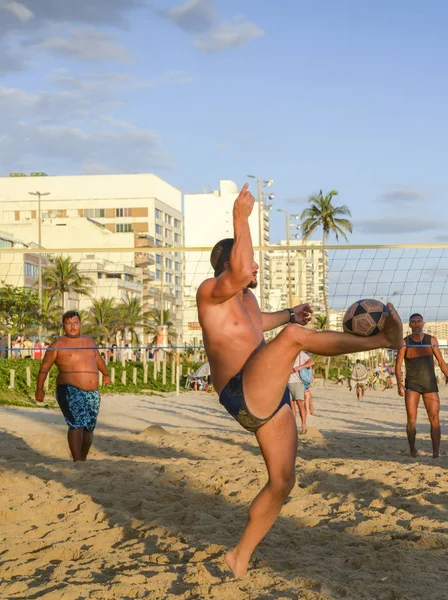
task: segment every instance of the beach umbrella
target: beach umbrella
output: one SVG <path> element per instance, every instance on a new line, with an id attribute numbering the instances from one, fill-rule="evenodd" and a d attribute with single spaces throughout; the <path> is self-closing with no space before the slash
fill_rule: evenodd
<path id="1" fill-rule="evenodd" d="M 194 376 L 199 378 L 202 377 L 206 377 L 210 376 L 210 366 L 208 362 L 206 362 L 199 367 L 194 374 Z"/>

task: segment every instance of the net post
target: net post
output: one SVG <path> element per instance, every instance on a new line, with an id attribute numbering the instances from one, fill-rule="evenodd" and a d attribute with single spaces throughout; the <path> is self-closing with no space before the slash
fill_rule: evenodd
<path id="1" fill-rule="evenodd" d="M 166 358 L 165 355 L 162 364 L 162 384 L 165 385 L 166 385 L 166 365 Z"/>
<path id="2" fill-rule="evenodd" d="M 9 389 L 14 389 L 15 385 L 15 369 L 10 369 L 10 378 Z"/>
<path id="3" fill-rule="evenodd" d="M 114 384 L 115 382 L 115 367 L 112 367 L 111 370 L 110 375 L 111 379 L 111 383 Z"/>
<path id="4" fill-rule="evenodd" d="M 134 385 L 137 385 L 137 369 L 138 368 L 134 367 L 132 373 L 132 380 Z"/>
<path id="5" fill-rule="evenodd" d="M 26 379 L 27 387 L 31 387 L 31 369 L 28 365 L 26 368 Z"/>

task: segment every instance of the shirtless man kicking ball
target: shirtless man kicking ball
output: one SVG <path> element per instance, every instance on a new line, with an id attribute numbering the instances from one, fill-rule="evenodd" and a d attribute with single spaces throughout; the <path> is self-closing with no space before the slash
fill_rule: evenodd
<path id="1" fill-rule="evenodd" d="M 226 554 L 225 561 L 236 577 L 245 576 L 253 551 L 272 526 L 295 482 L 295 463 L 297 447 L 297 429 L 291 408 L 287 384 L 296 355 L 303 350 L 327 356 L 370 350 L 382 347 L 399 349 L 403 344 L 402 324 L 393 306 L 389 304 L 389 317 L 383 333 L 365 338 L 337 332 L 311 330 L 301 327 L 309 322 L 311 311 L 309 305 L 305 304 L 273 313 L 261 313 L 257 300 L 250 288 L 256 288 L 258 266 L 255 262 L 248 220 L 254 205 L 254 199 L 246 183 L 235 201 L 233 210 L 234 238 L 218 241 L 211 254 L 211 262 L 215 276 L 204 281 L 197 291 L 198 313 L 214 386 L 224 407 L 245 429 L 255 434 L 267 467 L 268 481 L 251 504 L 247 523 L 237 546 Z M 273 341 L 266 343 L 262 332 L 286 325 Z"/>

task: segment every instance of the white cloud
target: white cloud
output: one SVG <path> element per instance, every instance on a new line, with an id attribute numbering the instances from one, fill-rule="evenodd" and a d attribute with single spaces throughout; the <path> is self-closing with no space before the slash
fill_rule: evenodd
<path id="1" fill-rule="evenodd" d="M 218 18 L 217 12 L 211 0 L 187 0 L 185 3 L 165 10 L 160 11 L 160 14 L 187 32 L 192 32 L 196 33 L 208 30 L 215 23 Z"/>
<path id="2" fill-rule="evenodd" d="M 130 56 L 124 47 L 116 43 L 111 35 L 97 30 L 84 28 L 72 29 L 69 35 L 65 37 L 57 36 L 34 45 L 38 47 L 46 49 L 57 55 L 88 62 L 99 61 L 108 61 L 129 62 Z"/>
<path id="3" fill-rule="evenodd" d="M 152 80 L 142 79 L 134 75 L 129 74 L 113 73 L 90 74 L 75 76 L 63 72 L 61 73 L 56 73 L 52 80 L 53 82 L 62 87 L 73 90 L 82 90 L 90 92 L 101 92 L 108 93 L 112 91 L 120 92 L 121 91 L 130 91 L 155 87 L 156 82 Z"/>
<path id="4" fill-rule="evenodd" d="M 101 101 L 75 91 L 36 93 L 32 94 L 19 89 L 1 88 L 0 93 L 0 129 L 2 133 L 0 140 L 0 161 L 5 172 L 35 170 L 35 164 L 46 165 L 45 170 L 49 172 L 67 172 L 74 173 L 85 172 L 86 165 L 101 165 L 109 172 L 137 172 L 152 170 L 156 168 L 170 168 L 171 158 L 164 152 L 162 140 L 157 132 L 148 128 L 141 129 L 130 123 L 111 117 L 104 117 L 111 103 L 107 100 Z"/>
<path id="5" fill-rule="evenodd" d="M 354 231 L 372 234 L 391 234 L 414 233 L 445 228 L 447 227 L 447 222 L 435 219 L 427 219 L 415 217 L 404 217 L 391 217 L 374 219 L 354 220 L 353 225 Z"/>
<path id="6" fill-rule="evenodd" d="M 23 4 L 14 0 L 0 0 L 0 7 L 8 11 L 16 17 L 21 21 L 25 22 L 30 20 L 35 14 Z"/>
<path id="7" fill-rule="evenodd" d="M 253 23 L 244 20 L 243 15 L 237 15 L 231 20 L 222 19 L 211 0 L 188 0 L 184 3 L 169 9 L 159 11 L 159 14 L 195 38 L 194 45 L 200 52 L 207 53 L 219 52 L 231 47 L 240 46 L 251 40 L 263 35 L 264 31 Z"/>
<path id="8" fill-rule="evenodd" d="M 195 46 L 198 50 L 204 53 L 212 53 L 221 51 L 231 47 L 241 46 L 250 40 L 262 36 L 265 32 L 254 24 L 249 22 L 242 23 L 230 22 L 222 22 L 210 31 L 196 39 Z"/>
<path id="9" fill-rule="evenodd" d="M 421 201 L 426 200 L 427 196 L 427 193 L 419 189 L 412 188 L 407 186 L 398 186 L 384 193 L 381 197 L 381 201 L 391 204 L 401 204 L 405 203 Z"/>

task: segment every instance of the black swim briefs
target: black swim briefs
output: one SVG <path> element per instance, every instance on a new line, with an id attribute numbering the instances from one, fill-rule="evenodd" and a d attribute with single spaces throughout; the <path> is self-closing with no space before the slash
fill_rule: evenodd
<path id="1" fill-rule="evenodd" d="M 278 406 L 272 414 L 266 418 L 262 419 L 257 417 L 250 412 L 245 402 L 243 390 L 243 370 L 234 376 L 223 389 L 219 397 L 219 401 L 226 409 L 240 424 L 244 428 L 248 431 L 254 433 L 263 425 L 272 419 L 273 416 L 280 410 L 283 405 L 288 404 L 290 407 L 290 393 L 287 387 Z"/>

